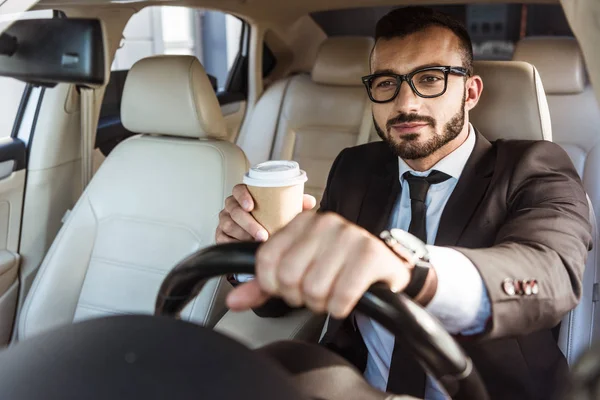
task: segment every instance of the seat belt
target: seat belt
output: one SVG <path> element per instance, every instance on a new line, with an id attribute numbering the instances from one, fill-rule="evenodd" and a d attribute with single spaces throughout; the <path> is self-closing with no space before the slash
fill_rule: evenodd
<path id="1" fill-rule="evenodd" d="M 358 146 L 369 142 L 371 135 L 374 131 L 374 124 L 372 114 L 371 102 L 367 99 L 364 109 L 361 124 L 357 138 L 356 146 Z"/>
<path id="2" fill-rule="evenodd" d="M 83 87 L 79 87 L 80 101 L 80 127 L 81 133 L 80 142 L 81 164 L 81 193 L 84 192 L 91 179 L 93 170 L 93 163 L 92 161 L 96 134 L 97 122 L 94 117 L 95 113 L 95 90 L 90 88 Z M 66 223 L 71 213 L 69 208 L 63 216 L 61 220 L 62 225 Z"/>
<path id="3" fill-rule="evenodd" d="M 92 160 L 96 133 L 97 120 L 94 118 L 95 112 L 95 89 L 80 87 L 80 105 L 81 127 L 81 174 L 82 194 L 92 178 L 93 168 L 93 164 Z"/>

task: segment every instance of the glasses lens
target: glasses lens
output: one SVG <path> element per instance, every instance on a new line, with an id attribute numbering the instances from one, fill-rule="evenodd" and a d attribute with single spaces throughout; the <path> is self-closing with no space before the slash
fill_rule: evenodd
<path id="1" fill-rule="evenodd" d="M 425 70 L 414 75 L 412 79 L 413 84 L 416 89 L 421 95 L 426 96 L 435 96 L 439 95 L 444 91 L 446 84 L 446 75 L 443 71 L 437 70 Z"/>
<path id="2" fill-rule="evenodd" d="M 391 100 L 394 96 L 398 85 L 397 79 L 392 76 L 379 76 L 371 80 L 370 87 L 371 95 L 375 101 L 381 101 L 383 102 Z"/>

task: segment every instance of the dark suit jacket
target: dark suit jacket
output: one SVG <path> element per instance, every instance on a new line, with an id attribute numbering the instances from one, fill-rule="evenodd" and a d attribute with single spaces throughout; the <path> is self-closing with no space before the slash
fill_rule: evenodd
<path id="1" fill-rule="evenodd" d="M 591 229 L 587 199 L 581 181 L 568 156 L 558 145 L 544 141 L 498 141 L 493 144 L 477 133 L 476 144 L 456 187 L 446 205 L 441 219 L 435 245 L 450 246 L 466 255 L 478 269 L 488 290 L 492 308 L 492 318 L 485 333 L 476 337 L 457 338 L 478 369 L 493 399 L 550 399 L 556 390 L 556 384 L 564 380 L 569 368 L 551 331 L 568 311 L 575 307 L 581 296 L 581 281 L 588 251 L 591 247 Z M 398 160 L 382 141 L 343 150 L 334 162 L 321 204 L 321 211 L 335 212 L 377 235 L 386 228 L 395 201 L 400 193 Z M 366 363 L 366 348 L 358 331 L 347 321 L 331 321 L 322 343 L 349 359 L 363 371 Z M 537 295 L 508 294 L 502 287 L 505 280 L 535 279 L 540 287 Z M 406 376 L 390 376 L 389 380 L 411 378 Z"/>

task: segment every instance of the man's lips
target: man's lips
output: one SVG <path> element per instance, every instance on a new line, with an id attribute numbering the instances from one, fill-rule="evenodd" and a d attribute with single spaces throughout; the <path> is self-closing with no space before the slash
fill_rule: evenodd
<path id="1" fill-rule="evenodd" d="M 399 130 L 415 129 L 419 129 L 420 128 L 429 125 L 426 123 L 404 123 L 400 124 L 396 124 L 392 125 L 392 128 Z"/>
<path id="2" fill-rule="evenodd" d="M 391 125 L 390 130 L 396 134 L 399 135 L 413 134 L 419 132 L 423 128 L 430 124 L 422 122 L 417 123 L 413 122 L 414 123 L 404 123 Z"/>

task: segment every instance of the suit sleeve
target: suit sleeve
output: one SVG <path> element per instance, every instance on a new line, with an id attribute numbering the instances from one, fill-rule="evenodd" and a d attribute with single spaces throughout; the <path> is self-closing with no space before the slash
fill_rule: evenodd
<path id="1" fill-rule="evenodd" d="M 582 184 L 567 154 L 558 146 L 549 142 L 540 142 L 532 145 L 525 151 L 513 171 L 507 193 L 508 217 L 496 236 L 495 245 L 486 249 L 474 249 L 456 248 L 472 261 L 480 272 L 490 297 L 492 313 L 484 338 L 492 338 L 526 334 L 556 326 L 565 314 L 576 306 L 581 298 L 583 273 L 588 252 L 591 248 L 592 239 L 587 198 Z M 524 280 L 537 280 L 538 294 L 513 293 L 506 285 Z"/>
<path id="2" fill-rule="evenodd" d="M 289 306 L 282 300 L 278 298 L 271 298 L 262 306 L 251 310 L 258 316 L 264 318 L 274 318 L 281 317 L 298 308 L 293 308 Z M 318 212 L 322 212 L 331 210 L 330 205 L 334 202 L 330 197 L 330 193 L 334 192 L 329 188 L 336 183 L 334 183 L 334 178 L 339 161 L 344 153 L 343 150 L 336 158 L 330 170 L 326 187 L 319 207 Z M 230 280 L 231 284 L 235 287 L 238 283 Z"/>

